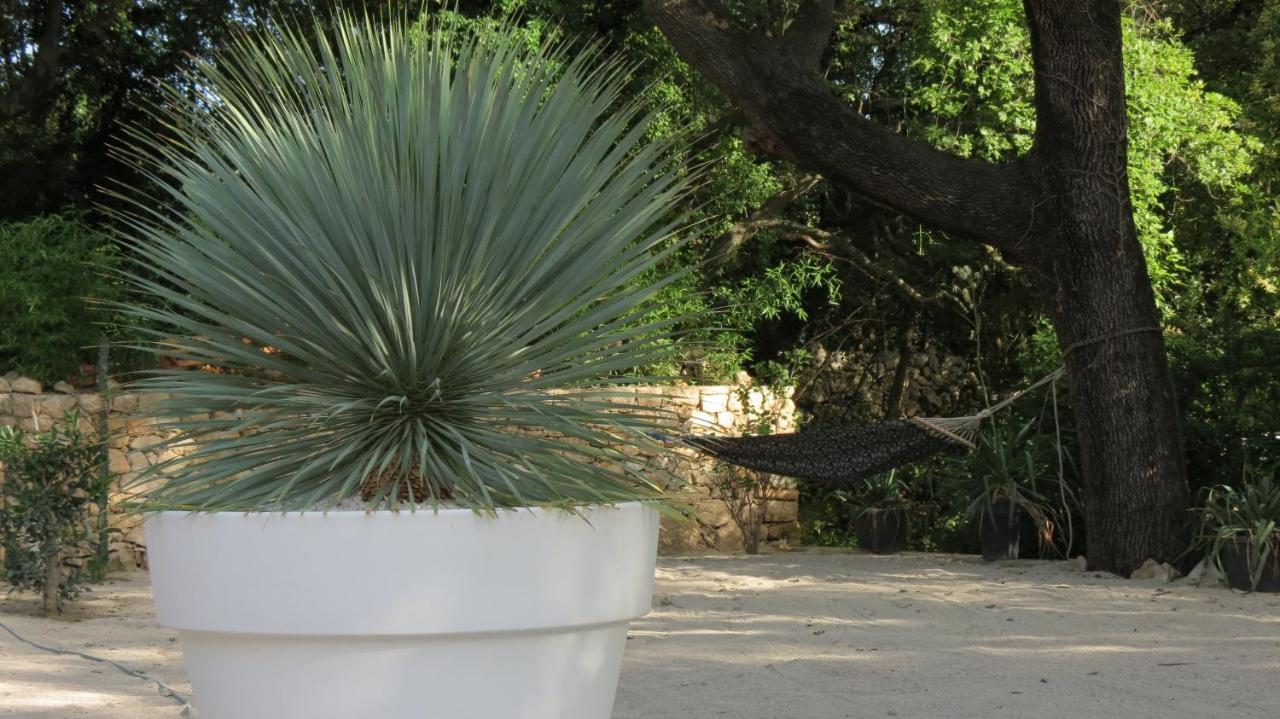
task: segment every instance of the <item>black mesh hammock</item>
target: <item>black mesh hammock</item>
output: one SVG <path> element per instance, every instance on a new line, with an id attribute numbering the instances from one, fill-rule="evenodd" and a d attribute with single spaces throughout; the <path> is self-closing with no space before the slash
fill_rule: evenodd
<path id="1" fill-rule="evenodd" d="M 1060 378 L 1064 371 L 1060 368 L 1033 384 L 975 415 L 951 418 L 912 418 L 856 427 L 783 434 L 734 437 L 689 436 L 684 441 L 722 461 L 749 469 L 803 479 L 840 483 L 848 483 L 938 454 L 960 454 L 974 449 L 974 441 L 982 421 L 1034 389 Z"/>

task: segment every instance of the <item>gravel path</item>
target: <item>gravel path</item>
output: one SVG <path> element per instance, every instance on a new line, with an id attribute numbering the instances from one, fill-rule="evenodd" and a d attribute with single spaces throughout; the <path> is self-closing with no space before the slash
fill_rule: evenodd
<path id="1" fill-rule="evenodd" d="M 663 558 L 659 567 L 652 614 L 633 625 L 613 719 L 655 719 L 720 716 L 750 719 L 877 717 L 1203 717 L 1275 717 L 1280 710 L 1280 595 L 1239 595 L 1224 589 L 1124 580 L 1108 575 L 1067 573 L 1062 563 L 1018 561 L 987 565 L 973 557 L 911 554 L 888 557 L 810 550 L 758 557 Z M 62 621 L 34 617 L 35 600 L 19 597 L 0 601 L 0 621 L 32 640 L 111 658 L 187 692 L 177 635 L 153 624 L 145 574 L 120 575 L 99 586 Z M 180 716 L 179 704 L 152 685 L 105 665 L 35 651 L 0 631 L 0 717 L 40 718 L 163 719 Z"/>

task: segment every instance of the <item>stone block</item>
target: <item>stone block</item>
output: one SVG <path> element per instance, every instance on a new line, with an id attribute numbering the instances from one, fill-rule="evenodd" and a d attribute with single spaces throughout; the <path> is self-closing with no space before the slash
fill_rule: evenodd
<path id="1" fill-rule="evenodd" d="M 731 429 L 735 426 L 736 416 L 733 412 L 727 411 L 722 411 L 717 414 L 717 424 L 722 428 L 726 429 Z"/>
<path id="2" fill-rule="evenodd" d="M 707 433 L 714 432 L 717 426 L 717 417 L 704 411 L 699 410 L 692 412 L 689 419 L 685 424 L 685 428 L 690 431 L 695 432 Z"/>
<path id="3" fill-rule="evenodd" d="M 765 521 L 770 523 L 785 522 L 794 522 L 798 520 L 798 503 L 790 501 L 770 501 L 766 506 Z"/>
<path id="4" fill-rule="evenodd" d="M 735 412 L 735 413 L 743 411 L 743 405 L 741 393 L 735 391 L 729 394 L 727 406 L 728 411 Z"/>
<path id="5" fill-rule="evenodd" d="M 3 377 L 0 377 L 0 393 L 8 393 L 12 391 L 11 386 L 9 380 L 7 376 Z"/>
<path id="6" fill-rule="evenodd" d="M 36 412 L 36 398 L 28 394 L 10 394 L 11 412 L 15 415 L 21 417 L 29 417 Z"/>
<path id="7" fill-rule="evenodd" d="M 799 523 L 775 523 L 766 525 L 766 539 L 770 541 L 784 541 L 790 544 L 794 544 L 798 542 L 801 536 L 801 529 Z"/>
<path id="8" fill-rule="evenodd" d="M 722 500 L 706 497 L 692 503 L 698 520 L 709 527 L 718 528 L 731 522 L 732 518 L 727 506 Z"/>
<path id="9" fill-rule="evenodd" d="M 109 448 L 108 453 L 109 471 L 114 474 L 123 474 L 129 472 L 131 468 L 129 461 L 125 453 L 119 449 Z"/>
<path id="10" fill-rule="evenodd" d="M 59 381 L 54 384 L 53 389 L 56 392 L 66 394 L 76 394 L 76 387 L 65 381 Z"/>
<path id="11" fill-rule="evenodd" d="M 768 495 L 771 500 L 786 502 L 797 502 L 799 498 L 799 489 L 792 487 L 773 487 L 768 490 Z"/>
<path id="12" fill-rule="evenodd" d="M 151 448 L 163 442 L 163 438 L 156 435 L 140 435 L 132 438 L 129 442 L 129 448 L 135 450 L 143 450 Z"/>
<path id="13" fill-rule="evenodd" d="M 671 404 L 677 407 L 696 407 L 699 405 L 701 396 L 699 388 L 691 386 L 676 386 L 669 389 L 668 396 Z"/>
<path id="14" fill-rule="evenodd" d="M 26 377 L 17 377 L 9 380 L 10 392 L 21 394 L 43 394 L 43 386 L 39 381 Z"/>
<path id="15" fill-rule="evenodd" d="M 727 389 L 719 392 L 713 393 L 704 392 L 701 398 L 700 406 L 703 412 L 710 414 L 714 414 L 728 410 L 729 394 Z"/>
<path id="16" fill-rule="evenodd" d="M 119 394 L 110 398 L 110 407 L 113 412 L 127 415 L 136 412 L 139 404 L 137 396 L 132 394 Z"/>
<path id="17" fill-rule="evenodd" d="M 146 469 L 151 465 L 144 451 L 128 451 L 127 458 L 131 471 L 142 471 Z"/>
<path id="18" fill-rule="evenodd" d="M 80 408 L 84 413 L 95 414 L 99 413 L 102 409 L 104 404 L 100 395 L 95 393 L 85 393 L 78 396 L 78 401 Z"/>
<path id="19" fill-rule="evenodd" d="M 67 412 L 75 408 L 77 404 L 77 399 L 74 395 L 58 394 L 40 396 L 35 402 L 35 408 L 38 413 L 60 421 Z"/>

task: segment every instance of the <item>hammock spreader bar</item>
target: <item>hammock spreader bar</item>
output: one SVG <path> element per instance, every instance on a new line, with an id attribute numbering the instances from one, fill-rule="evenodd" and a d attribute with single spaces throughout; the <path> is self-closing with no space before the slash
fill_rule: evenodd
<path id="1" fill-rule="evenodd" d="M 748 469 L 803 479 L 842 483 L 848 483 L 939 454 L 961 454 L 971 450 L 982 421 L 1036 388 L 1061 377 L 1064 370 L 1059 369 L 1033 384 L 975 415 L 951 418 L 910 418 L 857 427 L 830 429 L 797 433 L 735 437 L 689 436 L 684 441 L 721 460 Z"/>

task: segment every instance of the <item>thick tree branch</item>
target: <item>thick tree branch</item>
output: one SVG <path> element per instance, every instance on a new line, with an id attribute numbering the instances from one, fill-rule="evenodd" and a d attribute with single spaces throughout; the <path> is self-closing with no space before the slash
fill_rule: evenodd
<path id="1" fill-rule="evenodd" d="M 743 29 L 713 0 L 645 0 L 646 10 L 683 57 L 745 111 L 758 139 L 754 144 L 846 186 L 870 202 L 897 210 L 921 223 L 960 236 L 993 244 L 1016 262 L 1030 259 L 1029 237 L 1034 205 L 1022 162 L 999 165 L 957 158 L 868 121 L 838 99 L 816 72 L 797 63 L 775 40 Z"/>
<path id="2" fill-rule="evenodd" d="M 813 72 L 821 71 L 822 59 L 835 25 L 835 0 L 805 0 L 788 25 L 780 41 L 781 49 L 799 66 Z"/>
<path id="3" fill-rule="evenodd" d="M 734 225 L 717 240 L 711 251 L 712 258 L 722 261 L 727 258 L 759 231 L 768 228 L 770 222 L 779 217 L 790 205 L 821 183 L 822 177 L 812 174 L 804 174 L 765 201 L 760 207 L 750 213 L 746 219 Z"/>

